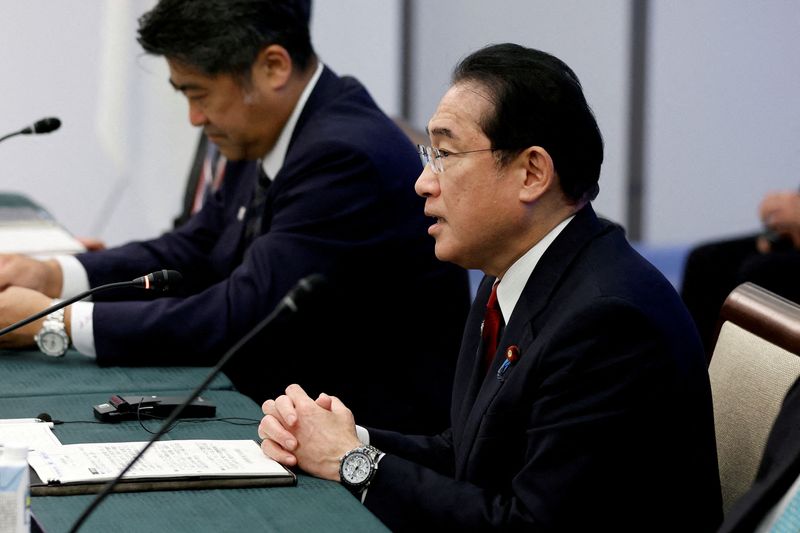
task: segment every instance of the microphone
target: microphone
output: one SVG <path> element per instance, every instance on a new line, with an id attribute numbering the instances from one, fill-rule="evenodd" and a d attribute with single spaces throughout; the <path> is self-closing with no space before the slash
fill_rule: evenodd
<path id="1" fill-rule="evenodd" d="M 58 129 L 61 125 L 60 119 L 53 117 L 47 117 L 36 122 L 32 125 L 12 133 L 6 135 L 0 138 L 0 142 L 11 137 L 18 135 L 38 134 L 49 133 Z"/>
<path id="2" fill-rule="evenodd" d="M 20 130 L 19 134 L 36 134 L 49 133 L 58 129 L 61 125 L 60 119 L 53 117 L 48 117 L 35 122 L 33 125 Z"/>
<path id="3" fill-rule="evenodd" d="M 161 270 L 133 280 L 124 282 L 117 282 L 99 286 L 81 293 L 73 297 L 61 301 L 41 311 L 7 327 L 0 330 L 0 337 L 51 313 L 98 292 L 110 289 L 129 287 L 143 288 L 151 290 L 155 290 L 166 291 L 172 289 L 183 279 L 179 272 L 172 270 Z"/>
<path id="4" fill-rule="evenodd" d="M 159 290 L 163 292 L 173 289 L 182 282 L 182 276 L 178 271 L 172 270 L 161 270 L 132 280 L 133 286 L 138 288 L 142 288 L 150 290 Z"/>
<path id="5" fill-rule="evenodd" d="M 35 419 L 41 422 L 47 423 L 51 423 L 54 425 L 59 425 L 65 423 L 61 420 L 55 419 L 47 412 L 43 412 L 36 415 Z"/>
<path id="6" fill-rule="evenodd" d="M 170 427 L 179 417 L 186 407 L 194 401 L 220 372 L 233 356 L 254 337 L 272 323 L 284 315 L 291 316 L 308 303 L 313 294 L 326 284 L 325 278 L 319 274 L 313 274 L 302 279 L 288 292 L 271 313 L 256 325 L 229 349 L 225 353 L 203 381 L 163 422 L 161 427 L 153 435 L 147 443 L 113 480 L 109 481 L 90 504 L 78 518 L 68 533 L 75 533 L 91 514 L 119 483 L 124 476 L 139 460 L 145 453 Z"/>

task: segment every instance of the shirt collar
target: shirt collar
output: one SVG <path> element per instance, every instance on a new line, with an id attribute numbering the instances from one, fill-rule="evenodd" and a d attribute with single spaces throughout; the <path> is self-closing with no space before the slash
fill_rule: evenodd
<path id="1" fill-rule="evenodd" d="M 547 249 L 572 219 L 576 215 L 572 215 L 560 223 L 549 232 L 522 256 L 507 270 L 497 288 L 497 296 L 501 311 L 506 323 L 511 315 L 534 269 Z"/>
<path id="2" fill-rule="evenodd" d="M 262 159 L 261 164 L 262 168 L 267 176 L 272 180 L 282 168 L 288 150 L 289 144 L 291 138 L 300 115 L 310 95 L 317 83 L 323 71 L 324 67 L 323 63 L 319 61 L 315 72 L 307 84 L 300 96 L 288 120 L 282 130 L 275 144 L 268 154 Z"/>

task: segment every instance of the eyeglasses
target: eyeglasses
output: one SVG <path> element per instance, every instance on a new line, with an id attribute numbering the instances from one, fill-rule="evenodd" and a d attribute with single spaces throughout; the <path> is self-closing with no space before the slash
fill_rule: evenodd
<path id="1" fill-rule="evenodd" d="M 417 145 L 417 151 L 423 166 L 430 165 L 431 170 L 436 174 L 444 173 L 444 165 L 443 160 L 448 157 L 453 156 L 457 156 L 481 152 L 492 151 L 497 150 L 492 148 L 465 151 L 461 152 L 453 152 L 443 151 L 430 146 L 421 145 Z"/>

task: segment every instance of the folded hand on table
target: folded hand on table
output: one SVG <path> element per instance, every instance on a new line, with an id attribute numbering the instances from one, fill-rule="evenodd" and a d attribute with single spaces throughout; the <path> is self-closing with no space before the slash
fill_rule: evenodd
<path id="1" fill-rule="evenodd" d="M 315 400 L 309 397 L 299 385 L 294 384 L 287 387 L 285 395 L 265 401 L 262 408 L 265 415 L 260 423 L 258 431 L 259 437 L 263 439 L 261 446 L 267 456 L 287 466 L 298 466 L 311 475 L 325 479 L 339 481 L 339 463 L 343 455 L 361 444 L 356 434 L 355 425 L 352 413 L 338 398 L 324 394 Z"/>

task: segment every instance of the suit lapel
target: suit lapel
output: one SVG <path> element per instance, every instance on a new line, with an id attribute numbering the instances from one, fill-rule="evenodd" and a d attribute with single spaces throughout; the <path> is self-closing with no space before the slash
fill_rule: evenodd
<path id="1" fill-rule="evenodd" d="M 533 271 L 515 307 L 498 344 L 498 351 L 487 374 L 482 373 L 480 346 L 471 355 L 471 372 L 465 388 L 458 419 L 453 419 L 454 432 L 459 434 L 463 445 L 457 456 L 457 471 L 462 472 L 467 465 L 485 414 L 505 383 L 522 367 L 528 372 L 538 363 L 529 359 L 538 357 L 536 345 L 536 332 L 533 325 L 548 306 L 553 295 L 568 272 L 572 263 L 586 245 L 600 234 L 608 230 L 597 218 L 591 206 L 587 204 L 575 217 L 548 248 Z M 506 349 L 513 345 L 519 346 L 521 359 L 507 369 L 502 380 L 497 378 L 497 373 L 505 358 Z M 485 306 L 494 278 L 486 277 L 482 282 L 473 307 L 480 306 L 481 312 Z M 481 339 L 479 331 L 476 338 Z"/>
<path id="2" fill-rule="evenodd" d="M 285 172 L 286 163 L 291 160 L 291 155 L 297 138 L 301 138 L 302 131 L 321 104 L 323 102 L 333 99 L 333 93 L 336 89 L 339 79 L 329 68 L 323 66 L 323 71 L 302 110 L 292 133 L 283 166 L 275 176 L 270 176 L 273 184 L 268 188 L 262 218 L 261 235 L 268 232 L 271 225 L 273 212 L 273 203 L 276 192 L 281 186 Z M 243 206 L 249 207 L 255 190 L 255 182 L 258 178 L 259 170 L 257 166 L 253 175 L 249 193 Z M 241 224 L 239 235 L 239 246 L 242 251 L 242 256 L 246 251 L 246 246 L 244 242 L 245 224 Z"/>
<path id="3" fill-rule="evenodd" d="M 478 289 L 466 323 L 466 333 L 462 342 L 454 382 L 451 417 L 451 421 L 454 431 L 454 440 L 459 441 L 475 400 L 485 376 L 482 360 L 483 345 L 481 330 L 485 307 L 495 278 L 485 276 Z"/>
<path id="4" fill-rule="evenodd" d="M 322 72 L 303 109 L 298 119 L 294 130 L 290 139 L 289 150 L 290 152 L 297 139 L 301 138 L 300 133 L 304 128 L 319 107 L 324 104 L 336 100 L 343 89 L 340 84 L 341 79 L 325 65 Z"/>

